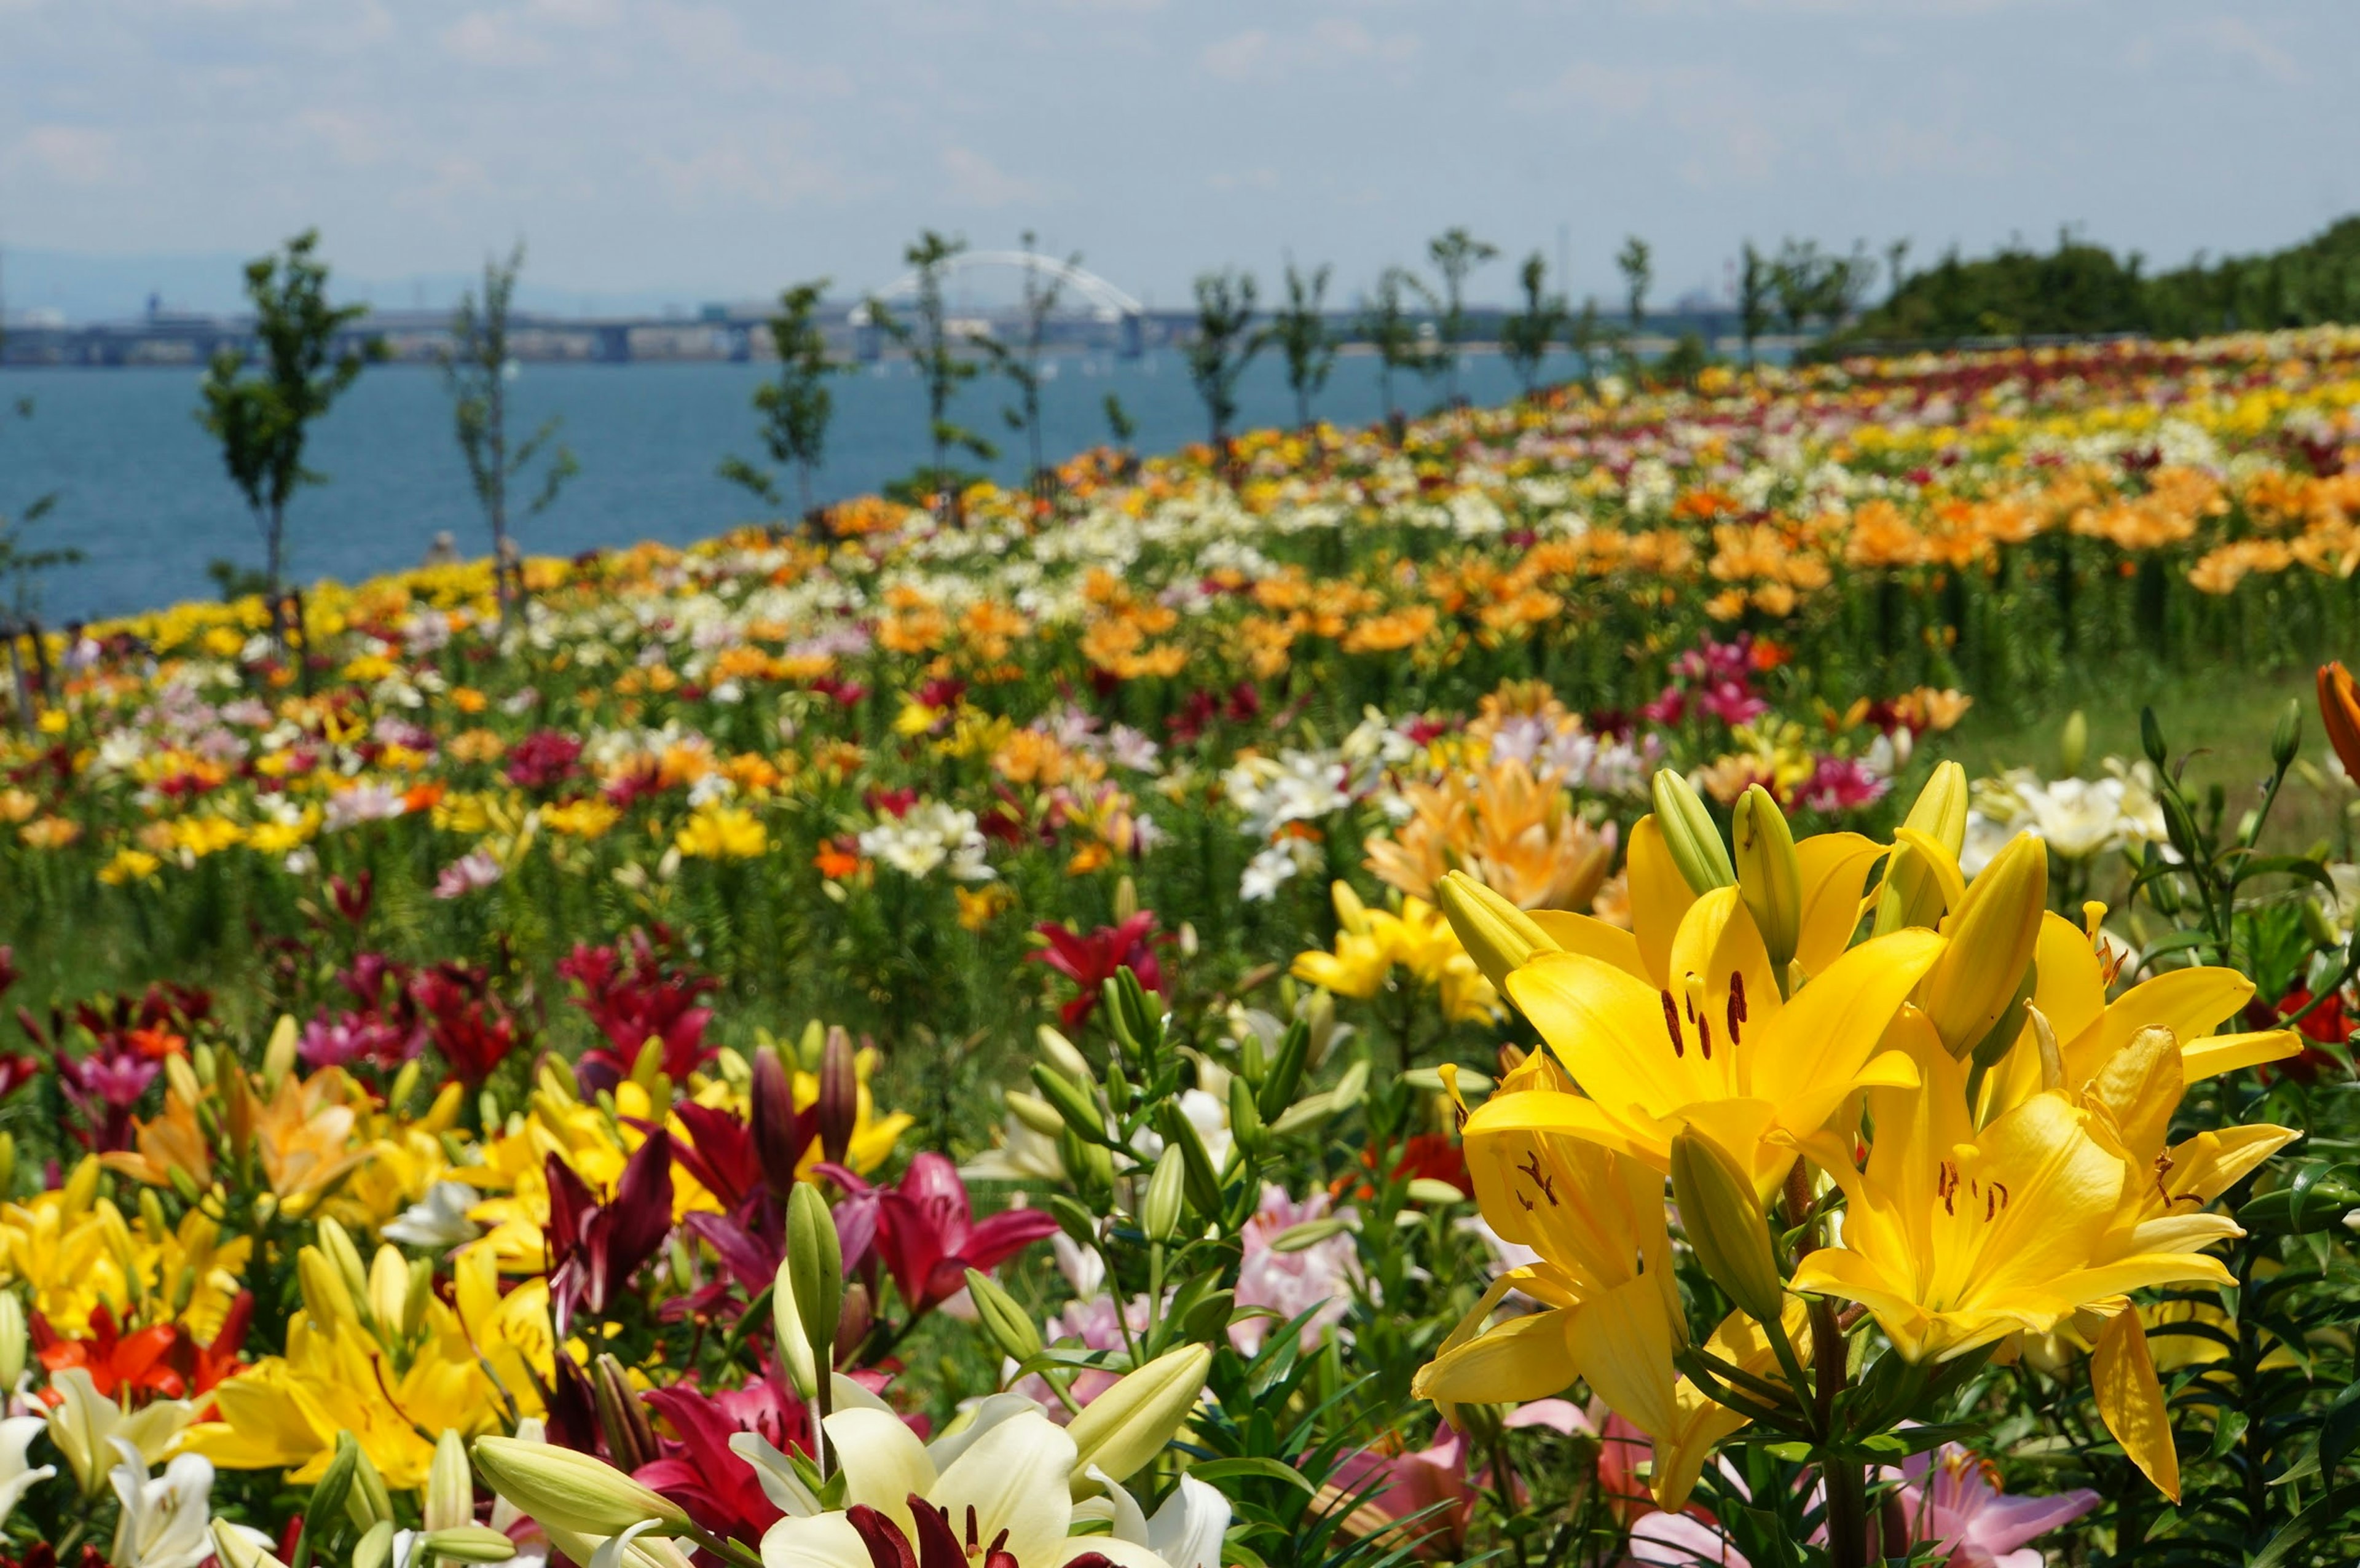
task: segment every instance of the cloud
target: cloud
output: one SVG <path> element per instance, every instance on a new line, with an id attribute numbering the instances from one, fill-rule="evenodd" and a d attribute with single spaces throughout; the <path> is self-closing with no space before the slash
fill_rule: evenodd
<path id="1" fill-rule="evenodd" d="M 1405 64 L 1417 58 L 1424 48 L 1418 36 L 1410 33 L 1375 34 L 1353 17 L 1324 17 L 1293 33 L 1275 33 L 1262 27 L 1250 28 L 1204 47 L 1198 61 L 1207 73 L 1220 80 L 1240 82 L 1264 80 L 1308 70 Z"/>
<path id="2" fill-rule="evenodd" d="M 956 205 L 988 210 L 1046 200 L 1047 188 L 1036 181 L 1005 173 L 982 154 L 964 146 L 945 147 L 940 159 L 946 179 L 945 199 Z"/>
<path id="3" fill-rule="evenodd" d="M 8 164 L 46 175 L 50 181 L 69 187 L 96 187 L 115 183 L 122 171 L 117 154 L 117 137 L 108 131 L 84 126 L 46 123 L 29 127 L 9 150 Z"/>
<path id="4" fill-rule="evenodd" d="M 441 45 L 448 53 L 467 63 L 481 66 L 511 67 L 546 64 L 550 53 L 541 41 L 521 27 L 512 12 L 474 12 L 459 19 L 440 35 Z"/>
<path id="5" fill-rule="evenodd" d="M 1273 191 L 1280 188 L 1281 180 L 1276 169 L 1267 167 L 1258 167 L 1245 170 L 1218 172 L 1209 175 L 1207 180 L 1207 187 L 1219 192 L 1228 193 L 1242 191 Z"/>

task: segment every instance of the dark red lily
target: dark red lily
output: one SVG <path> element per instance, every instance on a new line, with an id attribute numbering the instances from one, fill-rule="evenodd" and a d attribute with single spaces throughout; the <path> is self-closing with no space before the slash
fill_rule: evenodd
<path id="1" fill-rule="evenodd" d="M 552 1154 L 545 1165 L 552 1214 L 544 1235 L 557 1333 L 563 1336 L 573 1306 L 583 1304 L 601 1318 L 638 1269 L 655 1254 L 672 1227 L 671 1138 L 661 1129 L 650 1136 L 626 1164 L 612 1199 L 601 1204 L 569 1167 Z"/>
<path id="2" fill-rule="evenodd" d="M 1004 1548 L 1006 1530 L 996 1541 L 978 1540 L 975 1509 L 967 1509 L 963 1535 L 945 1508 L 912 1492 L 907 1500 L 917 1540 L 914 1546 L 896 1523 L 869 1505 L 855 1505 L 846 1515 L 878 1568 L 1021 1568 L 1017 1559 Z M 1068 1568 L 1115 1568 L 1109 1559 L 1098 1552 L 1087 1552 L 1068 1560 Z"/>
<path id="3" fill-rule="evenodd" d="M 1034 929 L 1049 944 L 1026 955 L 1071 979 L 1080 988 L 1077 996 L 1060 1007 L 1061 1021 L 1069 1031 L 1084 1024 L 1101 1001 L 1104 985 L 1122 967 L 1131 967 L 1144 989 L 1162 995 L 1165 982 L 1154 948 L 1170 937 L 1157 934 L 1154 912 L 1142 909 L 1117 925 L 1099 928 L 1085 935 L 1063 925 L 1044 921 Z"/>
<path id="4" fill-rule="evenodd" d="M 963 1290 L 968 1268 L 988 1272 L 1022 1248 L 1057 1231 L 1057 1223 L 1048 1213 L 1027 1209 L 1013 1209 L 974 1222 L 970 1198 L 952 1161 L 941 1153 L 919 1153 L 897 1187 L 873 1186 L 841 1164 L 822 1164 L 818 1170 L 847 1192 L 835 1212 L 847 1276 L 859 1269 L 874 1256 L 882 1262 L 914 1318 Z"/>
<path id="5" fill-rule="evenodd" d="M 556 966 L 560 975 L 576 984 L 574 1001 L 597 1025 L 609 1045 L 586 1051 L 575 1070 L 586 1095 L 609 1088 L 629 1074 L 649 1040 L 661 1041 L 663 1071 L 678 1083 L 717 1053 L 704 1039 L 712 1010 L 697 1004 L 716 985 L 712 977 L 670 959 L 671 934 L 659 927 L 652 939 L 648 931 L 635 930 L 620 947 L 580 944 Z"/>

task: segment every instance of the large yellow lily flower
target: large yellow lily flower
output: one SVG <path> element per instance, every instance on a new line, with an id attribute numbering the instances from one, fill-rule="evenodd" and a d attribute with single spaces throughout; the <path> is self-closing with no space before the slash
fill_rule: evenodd
<path id="1" fill-rule="evenodd" d="M 536 1279 L 500 1295 L 491 1254 L 463 1255 L 456 1260 L 453 1305 L 435 1299 L 395 1247 L 380 1247 L 355 1290 L 324 1249 L 307 1246 L 298 1257 L 305 1306 L 290 1319 L 286 1355 L 268 1357 L 213 1390 L 218 1418 L 188 1429 L 182 1447 L 228 1469 L 290 1468 L 293 1485 L 317 1480 L 333 1456 L 338 1432 L 350 1430 L 390 1487 L 423 1487 L 435 1449 L 424 1433 L 453 1429 L 465 1435 L 506 1430 L 516 1415 L 540 1413 L 534 1374 L 545 1381 L 554 1370 L 546 1286 Z"/>
<path id="2" fill-rule="evenodd" d="M 2180 1043 L 2179 1077 L 2183 1083 L 2296 1055 L 2302 1044 L 2295 1030 L 2281 1029 L 2252 1032 L 2213 1033 L 2221 1020 L 2236 1018 L 2255 991 L 2254 982 L 2234 969 L 2209 965 L 2163 971 L 2108 1002 L 2109 965 L 2099 954 L 2101 905 L 2092 905 L 2086 930 L 2053 913 L 2044 917 L 2034 953 L 2038 975 L 2032 1001 L 2055 1036 L 2062 1083 L 2077 1090 L 2099 1075 L 2144 1029 L 2166 1028 Z M 2016 1043 L 1984 1081 L 1978 1108 L 1984 1121 L 2025 1100 L 2043 1087 L 2043 1054 L 2029 1019 Z"/>
<path id="3" fill-rule="evenodd" d="M 1579 1377 L 1651 1437 L 1668 1438 L 1677 1423 L 1673 1357 L 1685 1334 L 1671 1264 L 1662 1176 L 1638 1160 L 1579 1137 L 1514 1126 L 1487 1128 L 1468 1122 L 1464 1147 L 1479 1205 L 1502 1239 L 1535 1249 L 1539 1262 L 1502 1274 L 1415 1377 L 1414 1393 L 1435 1401 L 1448 1419 L 1459 1403 L 1519 1402 L 1560 1394 Z M 1501 1098 L 1573 1097 L 1561 1067 L 1537 1054 L 1502 1078 Z M 1542 1311 L 1485 1325 L 1511 1290 L 1541 1302 Z"/>
<path id="4" fill-rule="evenodd" d="M 1848 1139 L 1819 1134 L 1805 1145 L 1847 1194 L 1841 1242 L 1807 1257 L 1791 1282 L 1797 1291 L 1841 1297 L 1865 1304 L 1902 1356 L 1913 1361 L 1950 1358 L 2021 1331 L 2045 1333 L 2081 1308 L 2110 1302 L 2132 1290 L 2174 1282 L 2231 1283 L 2223 1266 L 2194 1249 L 2239 1232 L 2225 1217 L 2186 1214 L 2123 1225 L 2117 1216 L 2152 1178 L 2092 1133 L 2093 1116 L 2060 1090 L 2043 1090 L 1977 1130 L 1967 1110 L 1964 1069 L 1915 1009 L 1904 1014 L 1894 1033 L 1916 1062 L 1920 1082 L 1914 1087 L 1878 1087 L 1867 1095 L 1876 1137 L 1864 1169 L 1854 1167 Z"/>
<path id="5" fill-rule="evenodd" d="M 1442 911 L 1417 896 L 1404 897 L 1399 913 L 1365 906 L 1346 881 L 1334 882 L 1330 891 L 1339 920 L 1334 951 L 1308 950 L 1298 954 L 1291 970 L 1295 978 L 1338 995 L 1365 1000 L 1377 995 L 1396 964 L 1437 991 L 1444 1015 L 1454 1022 L 1487 1018 L 1498 1012 L 1498 994 L 1465 951 Z"/>
<path id="6" fill-rule="evenodd" d="M 1469 1137 L 1514 1127 L 1585 1138 L 1667 1171 L 1671 1136 L 1689 1125 L 1730 1153 L 1765 1195 L 1774 1192 L 1795 1159 L 1795 1140 L 1814 1133 L 1860 1088 L 1915 1081 L 1907 1059 L 1877 1049 L 1891 1019 L 1944 949 L 1944 938 L 1924 929 L 1906 929 L 1844 952 L 1783 1003 L 1764 944 L 1736 887 L 1715 889 L 1688 902 L 1661 964 L 1645 975 L 1585 952 L 1542 953 L 1508 975 L 1504 986 L 1587 1096 L 1554 1092 L 1496 1094 L 1470 1121 Z"/>

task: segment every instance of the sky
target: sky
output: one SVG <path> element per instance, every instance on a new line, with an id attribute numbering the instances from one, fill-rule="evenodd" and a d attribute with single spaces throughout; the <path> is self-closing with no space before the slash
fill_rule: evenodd
<path id="1" fill-rule="evenodd" d="M 2346 0 L 0 0 L 0 245 L 14 255 L 12 304 L 48 276 L 132 306 L 152 286 L 211 307 L 235 291 L 234 261 L 312 224 L 342 276 L 439 296 L 488 251 L 524 237 L 540 289 L 597 298 L 745 300 L 823 274 L 847 294 L 885 284 L 923 226 L 1007 249 L 1027 230 L 1153 305 L 1180 305 L 1199 270 L 1236 264 L 1271 279 L 1287 260 L 1332 263 L 1346 299 L 1452 224 L 1502 247 L 1470 292 L 1504 299 L 1524 253 L 1568 257 L 1574 295 L 1616 296 L 1613 251 L 1632 233 L 1655 247 L 1657 300 L 1723 286 L 1740 243 L 1803 235 L 1840 249 L 1910 238 L 1916 256 L 2054 240 L 2061 224 L 2162 263 L 2288 244 L 2360 207 L 2360 100 L 2346 80 L 2360 49 L 2360 7 Z"/>

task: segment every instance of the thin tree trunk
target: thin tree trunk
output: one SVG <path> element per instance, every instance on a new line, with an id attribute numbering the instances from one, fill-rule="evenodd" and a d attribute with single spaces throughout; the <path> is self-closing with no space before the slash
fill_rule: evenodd
<path id="1" fill-rule="evenodd" d="M 27 625 L 40 699 L 45 703 L 55 700 L 52 671 L 47 654 L 43 630 L 38 616 L 28 618 Z"/>
<path id="2" fill-rule="evenodd" d="M 11 626 L 8 637 L 8 656 L 16 696 L 14 720 L 19 731 L 29 731 L 31 727 L 31 699 L 16 627 Z"/>

